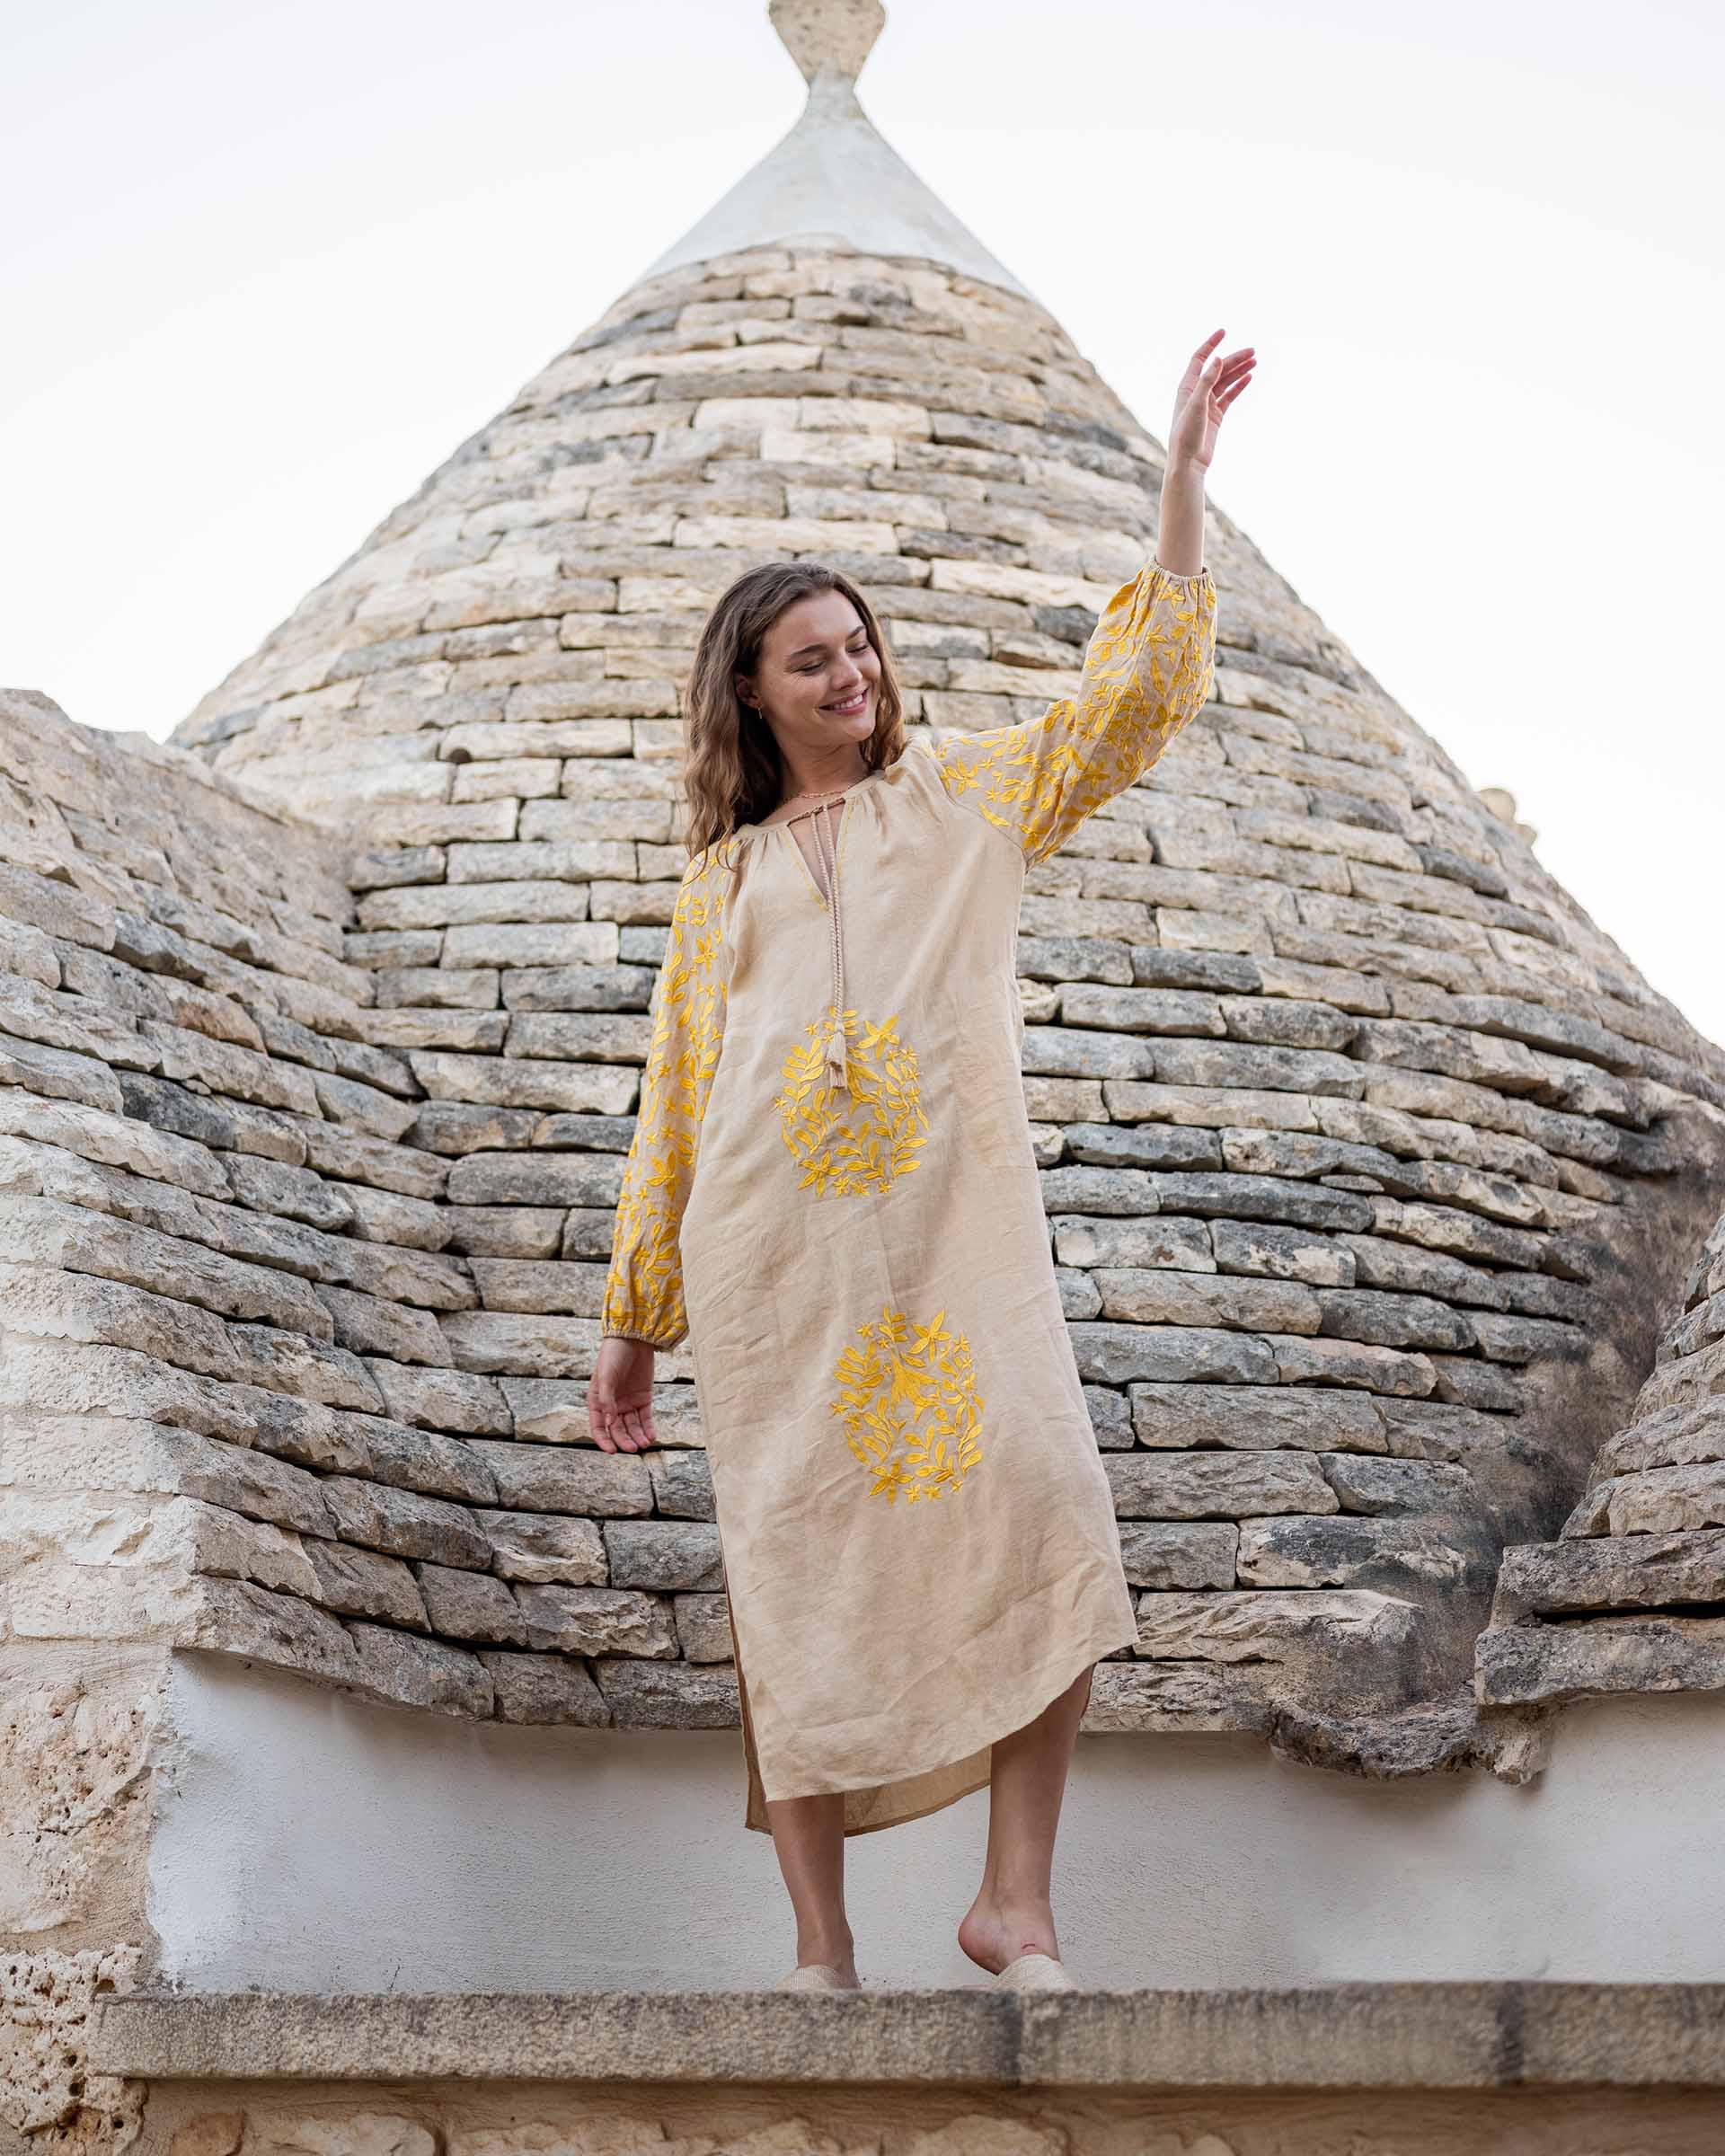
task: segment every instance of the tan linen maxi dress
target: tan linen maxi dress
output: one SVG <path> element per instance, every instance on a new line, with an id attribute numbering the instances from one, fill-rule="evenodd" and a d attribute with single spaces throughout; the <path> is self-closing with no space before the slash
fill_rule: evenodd
<path id="1" fill-rule="evenodd" d="M 912 1821 L 989 1783 L 993 1741 L 1029 1723 L 1092 1662 L 1137 1638 L 1115 1515 L 1061 1308 L 1021 1074 L 1015 933 L 1025 873 L 1146 770 L 1208 698 L 1213 674 L 1216 595 L 1210 570 L 1177 577 L 1151 562 L 1112 595 L 1088 644 L 1078 690 L 1037 719 L 908 747 L 811 817 L 818 878 L 791 821 L 742 826 L 690 860 L 674 906 L 604 1299 L 601 1331 L 674 1347 L 687 1332 L 712 1477 L 740 1696 L 749 1827 L 769 1833 L 765 1800 L 842 1791 L 846 1835 Z"/>

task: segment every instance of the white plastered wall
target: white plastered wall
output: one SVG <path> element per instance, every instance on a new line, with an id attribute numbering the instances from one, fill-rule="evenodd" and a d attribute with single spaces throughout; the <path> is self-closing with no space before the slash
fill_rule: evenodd
<path id="1" fill-rule="evenodd" d="M 152 1845 L 150 1903 L 167 1979 L 207 1991 L 259 1986 L 300 1991 L 730 1987 L 773 1983 L 794 1960 L 792 1928 L 769 1837 L 745 1831 L 739 1733 L 517 1729 L 372 1705 L 250 1665 L 190 1653 L 177 1658 L 171 1691 L 172 1758 Z M 1081 1736 L 1065 1803 L 1055 1884 L 1062 1952 L 1080 1980 L 1112 1986 L 1272 1986 L 1358 1979 L 1721 1980 L 1725 1973 L 1725 1697 L 1674 1696 L 1582 1703 L 1560 1720 L 1545 1774 L 1519 1789 L 1477 1773 L 1376 1785 L 1287 1763 L 1248 1738 Z M 978 1981 L 951 1938 L 979 1877 L 988 1802 L 983 1790 L 933 1817 L 848 1842 L 848 1902 L 862 1975 L 884 1986 Z"/>

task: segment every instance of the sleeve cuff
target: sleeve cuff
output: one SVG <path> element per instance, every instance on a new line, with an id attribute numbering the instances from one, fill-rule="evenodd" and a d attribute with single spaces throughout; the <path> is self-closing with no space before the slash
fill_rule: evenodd
<path id="1" fill-rule="evenodd" d="M 1199 570 L 1188 575 L 1184 575 L 1170 570 L 1153 557 L 1150 565 L 1169 581 L 1184 584 L 1196 584 L 1211 579 L 1211 572 L 1208 563 L 1202 564 Z"/>
<path id="2" fill-rule="evenodd" d="M 669 1342 L 615 1327 L 602 1327 L 600 1338 L 602 1342 L 606 1339 L 614 1338 L 632 1340 L 650 1346 L 661 1351 L 669 1352 L 677 1343 L 674 1341 Z"/>

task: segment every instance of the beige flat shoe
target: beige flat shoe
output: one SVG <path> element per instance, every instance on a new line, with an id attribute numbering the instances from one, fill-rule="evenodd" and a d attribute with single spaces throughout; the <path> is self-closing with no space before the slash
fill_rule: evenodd
<path id="1" fill-rule="evenodd" d="M 1079 1987 L 1058 1959 L 1043 1953 L 1034 1951 L 1022 1955 L 1011 1962 L 993 1979 L 989 1988 L 1023 1992 L 1033 1991 L 1075 1990 Z"/>
<path id="2" fill-rule="evenodd" d="M 858 1988 L 848 1984 L 836 1968 L 829 1965 L 801 1965 L 779 1981 L 775 1988 L 792 1991 L 847 1991 Z"/>

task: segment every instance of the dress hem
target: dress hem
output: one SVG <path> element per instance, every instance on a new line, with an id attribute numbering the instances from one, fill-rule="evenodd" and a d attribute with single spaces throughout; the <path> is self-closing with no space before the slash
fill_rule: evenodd
<path id="1" fill-rule="evenodd" d="M 836 1788 L 795 1791 L 769 1798 L 763 1789 L 763 1803 L 791 1801 L 803 1796 L 851 1794 L 859 1789 L 879 1789 L 956 1766 L 966 1758 L 992 1745 L 1032 1721 L 1084 1671 L 1119 1648 L 1135 1644 L 1140 1635 L 1135 1614 L 1129 1633 L 1122 1637 L 1118 1627 L 1098 1632 L 1068 1672 L 1031 1710 L 991 1736 L 961 1745 L 944 1758 L 920 1765 L 907 1765 L 888 1775 L 869 1777 Z M 846 1825 L 842 1831 L 845 1838 L 912 1822 L 941 1809 L 992 1783 L 992 1756 L 986 1772 L 963 1788 L 944 1792 L 933 1802 L 913 1812 L 897 1813 L 889 1817 Z M 771 1833 L 770 1823 L 750 1818 L 746 1800 L 745 1827 Z"/>
<path id="2" fill-rule="evenodd" d="M 876 1832 L 914 1822 L 939 1811 L 979 1789 L 989 1787 L 992 1780 L 992 1759 L 989 1772 L 961 1789 L 951 1791 L 915 1811 L 898 1813 L 889 1817 L 860 1823 L 844 1827 L 843 1837 L 847 1840 L 860 1834 Z M 935 1768 L 923 1772 L 936 1772 Z"/>

